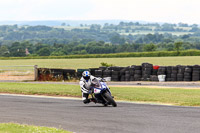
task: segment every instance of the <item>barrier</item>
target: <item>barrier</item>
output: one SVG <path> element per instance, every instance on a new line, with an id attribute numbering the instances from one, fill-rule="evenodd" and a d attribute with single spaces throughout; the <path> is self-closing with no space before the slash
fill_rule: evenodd
<path id="1" fill-rule="evenodd" d="M 33 66 L 34 65 L 19 65 L 17 66 L 0 66 L 0 80 L 5 80 L 3 81 L 8 80 L 8 81 L 11 80 L 15 80 L 19 81 L 24 80 L 37 80 L 38 75 L 37 74 L 37 65 Z"/>

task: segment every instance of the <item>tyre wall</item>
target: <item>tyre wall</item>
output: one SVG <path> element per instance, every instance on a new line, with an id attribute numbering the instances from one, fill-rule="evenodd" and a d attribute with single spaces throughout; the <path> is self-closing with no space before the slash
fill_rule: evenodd
<path id="1" fill-rule="evenodd" d="M 169 82 L 170 81 L 200 81 L 200 67 L 199 65 L 187 66 L 178 65 L 176 66 L 154 66 L 153 64 L 147 63 L 143 63 L 140 65 L 134 65 L 126 67 L 121 67 L 117 66 L 113 67 L 101 67 L 98 69 L 94 70 L 94 76 L 103 78 L 110 77 L 112 81 L 159 81 L 158 79 L 158 75 L 166 75 L 165 81 Z"/>
<path id="2" fill-rule="evenodd" d="M 143 63 L 140 65 L 133 65 L 125 67 L 114 66 L 112 67 L 104 67 L 84 69 L 76 69 L 78 70 L 72 69 L 56 69 L 42 68 L 38 68 L 38 80 L 43 81 L 58 81 L 65 80 L 80 79 L 83 71 L 90 71 L 92 75 L 102 78 L 107 78 L 107 77 L 111 78 L 111 81 L 158 81 L 158 75 L 166 75 L 165 81 L 169 82 L 172 81 L 200 81 L 200 65 L 186 66 L 179 65 L 175 66 L 154 66 L 153 64 L 147 63 Z"/>

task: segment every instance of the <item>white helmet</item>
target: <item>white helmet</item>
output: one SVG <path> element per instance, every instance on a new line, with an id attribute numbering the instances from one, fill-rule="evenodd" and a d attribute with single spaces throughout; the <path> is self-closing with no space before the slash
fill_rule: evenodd
<path id="1" fill-rule="evenodd" d="M 84 71 L 82 74 L 82 75 L 85 80 L 89 80 L 91 75 L 89 71 Z"/>

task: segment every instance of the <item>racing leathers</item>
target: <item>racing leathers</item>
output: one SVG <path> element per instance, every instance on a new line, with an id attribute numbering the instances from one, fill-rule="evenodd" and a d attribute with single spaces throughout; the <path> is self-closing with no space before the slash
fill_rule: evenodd
<path id="1" fill-rule="evenodd" d="M 81 88 L 82 96 L 83 103 L 87 104 L 88 103 L 90 102 L 90 98 L 89 100 L 88 97 L 92 90 L 91 89 L 91 82 L 97 77 L 95 77 L 91 75 L 90 78 L 91 79 L 86 80 L 82 77 L 80 80 L 80 84 L 79 82 Z"/>

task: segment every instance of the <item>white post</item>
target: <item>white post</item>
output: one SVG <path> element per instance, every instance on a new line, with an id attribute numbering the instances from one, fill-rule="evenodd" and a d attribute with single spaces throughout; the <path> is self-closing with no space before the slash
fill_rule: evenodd
<path id="1" fill-rule="evenodd" d="M 38 65 L 35 65 L 34 68 L 34 72 L 35 72 L 34 76 L 34 80 L 37 81 L 38 79 Z"/>

